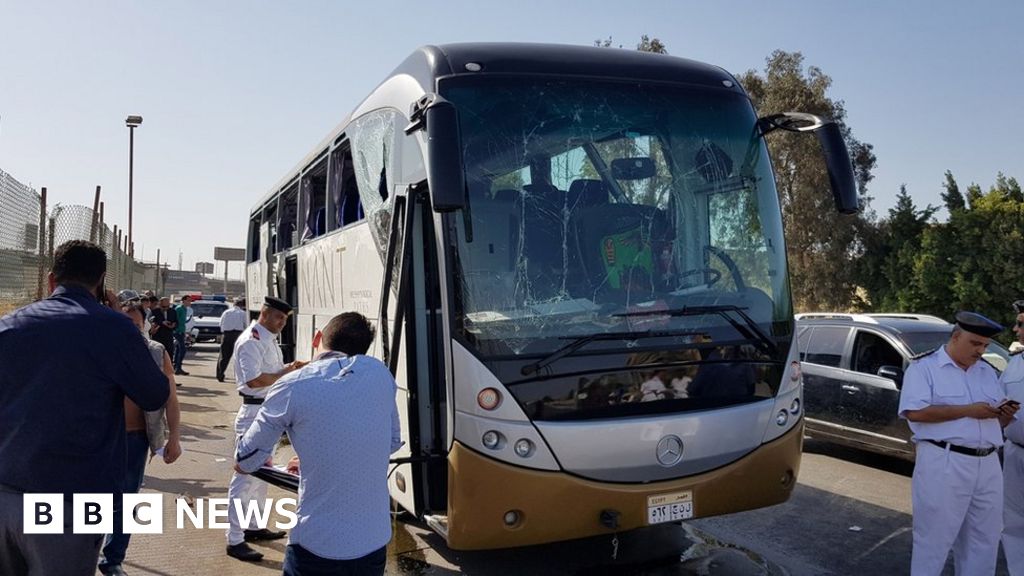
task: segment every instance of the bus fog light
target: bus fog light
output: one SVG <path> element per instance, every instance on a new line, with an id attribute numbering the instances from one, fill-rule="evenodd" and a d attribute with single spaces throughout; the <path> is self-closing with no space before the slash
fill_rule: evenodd
<path id="1" fill-rule="evenodd" d="M 496 388 L 485 388 L 479 392 L 477 398 L 478 404 L 482 409 L 490 411 L 495 409 L 500 405 L 501 399 L 501 394 Z"/>
<path id="2" fill-rule="evenodd" d="M 531 455 L 533 451 L 534 447 L 533 443 L 528 439 L 524 439 L 517 440 L 514 446 L 514 450 L 517 455 L 523 458 L 525 458 Z"/>
<path id="3" fill-rule="evenodd" d="M 783 426 L 787 424 L 789 415 L 787 411 L 784 409 L 780 410 L 776 418 L 776 425 Z"/>
<path id="4" fill-rule="evenodd" d="M 482 437 L 482 442 L 484 446 L 490 449 L 495 449 L 499 446 L 501 439 L 501 435 L 497 432 L 492 430 L 484 433 Z"/>
<path id="5" fill-rule="evenodd" d="M 794 398 L 789 409 L 790 413 L 794 415 L 799 414 L 801 405 L 799 398 Z"/>
<path id="6" fill-rule="evenodd" d="M 510 510 L 504 514 L 503 518 L 505 525 L 509 527 L 513 527 L 519 524 L 521 519 L 521 513 L 516 510 Z"/>

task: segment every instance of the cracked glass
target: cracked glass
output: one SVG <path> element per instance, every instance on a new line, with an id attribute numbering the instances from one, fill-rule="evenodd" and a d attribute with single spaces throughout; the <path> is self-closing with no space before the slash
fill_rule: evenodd
<path id="1" fill-rule="evenodd" d="M 478 77 L 442 83 L 442 94 L 458 108 L 469 201 L 466 213 L 453 220 L 457 332 L 482 358 L 538 357 L 557 351 L 574 339 L 596 333 L 686 333 L 679 342 L 704 345 L 728 341 L 742 345 L 729 353 L 753 354 L 752 336 L 721 312 L 678 313 L 700 307 L 731 307 L 741 310 L 768 338 L 781 340 L 784 355 L 792 329 L 792 313 L 779 204 L 767 150 L 756 129 L 756 117 L 746 96 L 734 90 L 647 84 L 558 79 Z M 618 349 L 637 351 L 660 344 L 649 334 L 642 339 L 598 339 L 585 345 L 588 352 Z"/>

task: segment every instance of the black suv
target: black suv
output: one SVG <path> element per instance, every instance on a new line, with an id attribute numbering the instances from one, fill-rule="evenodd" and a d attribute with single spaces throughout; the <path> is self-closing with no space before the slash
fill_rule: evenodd
<path id="1" fill-rule="evenodd" d="M 796 315 L 797 340 L 802 366 L 806 430 L 807 436 L 913 460 L 914 449 L 909 428 L 897 415 L 903 373 L 912 357 L 936 349 L 948 340 L 953 325 L 935 316 L 904 314 L 852 314 L 812 313 Z M 1009 356 L 1005 348 L 992 342 L 983 357 L 1000 372 L 1006 367 Z"/>

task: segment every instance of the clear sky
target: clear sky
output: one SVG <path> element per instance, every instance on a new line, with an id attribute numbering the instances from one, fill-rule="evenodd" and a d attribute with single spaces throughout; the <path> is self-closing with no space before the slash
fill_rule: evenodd
<path id="1" fill-rule="evenodd" d="M 417 46 L 462 41 L 523 41 L 589 45 L 602 37 L 632 49 L 643 33 L 662 39 L 671 54 L 711 62 L 737 74 L 762 65 L 772 50 L 799 51 L 833 78 L 832 98 L 844 100 L 855 136 L 874 145 L 879 162 L 870 189 L 875 210 L 883 215 L 903 182 L 919 205 L 940 203 L 944 170 L 951 170 L 963 186 L 975 181 L 987 189 L 999 171 L 1022 180 L 1024 77 L 1024 2 L 836 1 L 635 1 L 395 2 L 207 0 L 160 2 L 152 1 L 0 0 L 0 167 L 22 182 L 48 187 L 51 202 L 91 205 L 95 185 L 102 185 L 108 224 L 127 224 L 128 114 L 144 116 L 135 138 L 135 242 L 137 254 L 152 261 L 158 247 L 173 264 L 181 250 L 187 270 L 198 260 L 212 260 L 212 246 L 244 246 L 247 213 L 255 202 L 325 136 L 378 83 Z M 240 277 L 240 263 L 230 273 Z"/>

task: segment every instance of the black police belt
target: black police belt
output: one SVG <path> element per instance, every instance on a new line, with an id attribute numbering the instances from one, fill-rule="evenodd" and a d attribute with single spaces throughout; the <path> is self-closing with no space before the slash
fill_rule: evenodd
<path id="1" fill-rule="evenodd" d="M 943 449 L 949 448 L 951 452 L 978 457 L 984 457 L 991 454 L 998 449 L 994 447 L 978 448 L 971 448 L 948 443 L 944 441 L 939 441 L 927 439 L 926 441 Z"/>
<path id="2" fill-rule="evenodd" d="M 239 392 L 239 394 L 243 399 L 243 404 L 248 405 L 260 405 L 264 403 L 264 398 L 256 397 L 252 396 Z"/>

